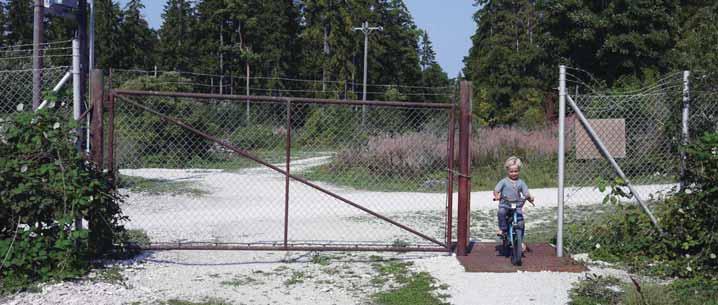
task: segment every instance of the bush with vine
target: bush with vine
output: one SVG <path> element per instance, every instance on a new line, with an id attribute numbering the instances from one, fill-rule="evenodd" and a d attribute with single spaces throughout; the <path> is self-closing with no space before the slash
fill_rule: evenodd
<path id="1" fill-rule="evenodd" d="M 121 197 L 112 187 L 108 173 L 102 171 L 86 159 L 75 147 L 77 136 L 74 130 L 75 125 L 53 110 L 41 110 L 37 112 L 18 112 L 6 117 L 0 124 L 0 294 L 16 291 L 38 281 L 75 277 L 87 271 L 90 260 L 110 253 L 113 249 L 114 239 L 124 231 L 121 222 L 125 219 L 120 210 Z M 82 229 L 75 228 L 76 219 L 82 219 L 85 224 Z"/>
<path id="2" fill-rule="evenodd" d="M 592 221 L 569 226 L 568 243 L 573 246 L 573 251 L 588 252 L 595 258 L 622 262 L 639 269 L 666 276 L 718 278 L 718 198 L 718 133 L 707 133 L 698 139 L 695 143 L 684 148 L 687 156 L 686 188 L 662 200 L 651 204 L 665 234 L 660 234 L 653 226 L 648 217 L 637 206 L 628 204 L 618 204 L 618 197 L 628 197 L 627 193 L 621 191 L 622 180 L 612 182 L 613 194 L 606 200 L 615 203 L 618 211 Z"/>

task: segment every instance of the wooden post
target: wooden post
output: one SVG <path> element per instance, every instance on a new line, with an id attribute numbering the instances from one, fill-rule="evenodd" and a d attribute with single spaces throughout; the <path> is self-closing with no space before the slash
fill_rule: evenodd
<path id="1" fill-rule="evenodd" d="M 102 71 L 103 70 L 95 69 L 91 71 L 91 80 L 92 94 L 91 98 L 92 108 L 90 140 L 91 147 L 90 156 L 92 161 L 97 165 L 98 169 L 103 169 L 104 145 L 103 137 L 104 135 L 103 124 L 104 90 L 104 81 Z"/>
<path id="2" fill-rule="evenodd" d="M 459 138 L 459 170 L 458 185 L 459 189 L 458 193 L 457 238 L 457 247 L 456 252 L 457 256 L 465 256 L 468 252 L 469 241 L 470 235 L 469 231 L 471 182 L 470 177 L 470 146 L 471 124 L 472 112 L 471 114 L 472 92 L 472 87 L 470 82 L 466 81 L 462 81 L 460 87 L 461 102 L 460 107 Z"/>

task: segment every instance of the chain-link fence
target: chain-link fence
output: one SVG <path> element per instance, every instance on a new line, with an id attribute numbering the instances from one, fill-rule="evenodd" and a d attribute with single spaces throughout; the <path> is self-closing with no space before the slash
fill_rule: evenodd
<path id="1" fill-rule="evenodd" d="M 679 189 L 681 176 L 681 158 L 680 147 L 684 141 L 689 142 L 704 133 L 718 131 L 718 93 L 714 82 L 706 81 L 706 75 L 697 75 L 678 73 L 668 75 L 649 88 L 619 93 L 600 93 L 572 74 L 579 70 L 568 69 L 568 83 L 583 87 L 581 93 L 568 91 L 566 113 L 565 187 L 564 198 L 566 206 L 565 223 L 582 221 L 613 210 L 610 205 L 595 205 L 602 203 L 610 190 L 600 191 L 598 186 L 609 184 L 620 176 L 591 139 L 588 132 L 579 121 L 578 115 L 570 105 L 573 101 L 584 115 L 594 132 L 614 159 L 638 195 L 649 205 Z M 688 120 L 684 122 L 682 115 L 685 106 L 689 109 Z M 684 123 L 688 128 L 689 139 L 684 139 L 683 132 Z M 565 246 L 570 250 L 572 246 L 570 240 Z M 627 189 L 623 189 L 627 194 L 632 193 Z"/>
<path id="2" fill-rule="evenodd" d="M 32 45 L 18 45 L 0 48 L 0 113 L 5 114 L 14 112 L 21 108 L 30 109 L 32 106 L 33 88 Z M 61 41 L 48 43 L 41 45 L 44 68 L 40 72 L 42 76 L 42 98 L 50 98 L 50 92 L 70 70 L 72 51 L 71 41 Z M 59 92 L 53 95 L 57 106 L 64 104 L 69 105 L 72 100 L 71 81 Z"/>
<path id="3" fill-rule="evenodd" d="M 406 247 L 437 250 L 446 248 L 447 212 L 447 153 L 450 104 L 367 103 L 342 101 L 281 98 L 274 99 L 187 95 L 172 93 L 153 95 L 116 90 L 114 122 L 114 153 L 120 188 L 129 196 L 122 211 L 130 217 L 127 228 L 145 230 L 153 245 L 243 245 L 250 248 L 283 246 L 286 237 L 287 246 L 334 247 Z M 368 109 L 364 117 L 362 105 Z"/>

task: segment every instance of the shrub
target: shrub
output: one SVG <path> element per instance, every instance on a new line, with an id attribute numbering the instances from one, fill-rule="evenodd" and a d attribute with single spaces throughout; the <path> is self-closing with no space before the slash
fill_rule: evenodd
<path id="1" fill-rule="evenodd" d="M 299 139 L 299 144 L 309 146 L 334 146 L 361 141 L 361 134 L 357 135 L 360 126 L 355 118 L 356 114 L 350 107 L 332 106 L 330 107 L 318 107 L 310 110 Z M 358 115 L 362 115 L 359 111 Z"/>
<path id="2" fill-rule="evenodd" d="M 257 125 L 251 125 L 253 126 L 244 127 L 236 129 L 230 137 L 230 142 L 240 148 L 252 150 L 257 149 L 272 149 L 283 148 L 286 142 L 286 129 L 276 129 L 271 126 Z"/>
<path id="3" fill-rule="evenodd" d="M 121 214 L 119 206 L 122 199 L 111 185 L 108 174 L 99 170 L 92 164 L 84 159 L 72 143 L 76 137 L 72 132 L 73 125 L 67 123 L 56 113 L 43 110 L 36 113 L 20 112 L 12 115 L 8 121 L 2 123 L 2 133 L 0 144 L 0 253 L 2 261 L 0 268 L 0 293 L 10 292 L 26 286 L 35 281 L 72 277 L 85 272 L 89 258 L 101 256 L 111 251 L 115 233 L 123 231 L 120 221 L 125 219 Z M 84 218 L 89 224 L 89 228 L 76 229 L 73 222 L 78 218 Z"/>
<path id="4" fill-rule="evenodd" d="M 156 115 L 124 102 L 120 101 L 117 116 L 117 127 L 118 143 L 120 147 L 119 155 L 122 163 L 141 159 L 141 164 L 129 167 L 155 166 L 180 167 L 196 157 L 205 158 L 213 144 L 199 135 L 174 124 L 166 122 Z M 151 97 L 147 96 L 132 98 L 137 102 L 161 113 L 179 119 L 193 127 L 209 134 L 217 134 L 219 129 L 210 106 L 202 104 L 190 99 L 163 97 Z M 144 76 L 130 80 L 121 85 L 122 89 L 153 91 L 188 91 L 190 82 L 172 71 L 156 77 Z M 119 166 L 129 166 L 124 163 Z"/>
<path id="5" fill-rule="evenodd" d="M 637 207 L 619 205 L 619 213 L 613 213 L 592 222 L 570 226 L 569 243 L 574 246 L 574 251 L 588 251 L 595 257 L 626 262 L 632 266 L 642 268 L 647 267 L 656 274 L 669 276 L 692 277 L 700 274 L 718 279 L 718 241 L 715 237 L 715 229 L 718 225 L 718 133 L 705 134 L 696 143 L 685 148 L 688 157 L 687 176 L 687 188 L 652 206 L 666 234 L 662 235 L 655 230 L 647 216 Z"/>

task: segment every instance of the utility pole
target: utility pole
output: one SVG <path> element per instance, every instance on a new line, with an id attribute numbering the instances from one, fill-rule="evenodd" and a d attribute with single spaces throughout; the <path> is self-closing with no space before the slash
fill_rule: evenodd
<path id="1" fill-rule="evenodd" d="M 95 9 L 94 0 L 88 0 L 89 10 L 89 43 L 88 41 L 89 47 L 89 70 L 95 69 L 95 52 L 94 54 L 95 46 Z"/>
<path id="2" fill-rule="evenodd" d="M 219 38 L 220 42 L 219 53 L 219 67 L 220 75 L 219 94 L 222 95 L 223 93 L 223 66 L 224 68 L 223 53 L 224 44 L 223 35 L 223 27 L 224 21 L 223 19 L 220 23 L 220 27 Z"/>
<path id="3" fill-rule="evenodd" d="M 368 36 L 373 30 L 383 31 L 383 27 L 379 26 L 380 27 L 370 27 L 368 21 L 365 21 L 362 25 L 362 27 L 356 27 L 352 30 L 357 31 L 361 31 L 364 35 L 364 60 L 363 83 L 363 101 L 366 101 L 367 95 L 367 66 L 368 44 Z M 367 113 L 366 105 L 362 105 L 362 126 L 365 126 L 366 120 L 366 111 Z"/>
<path id="4" fill-rule="evenodd" d="M 43 53 L 41 49 L 41 45 L 44 39 L 44 0 L 35 0 L 34 9 L 33 41 L 33 93 L 32 106 L 33 110 L 38 108 L 42 100 L 42 83 Z"/>

